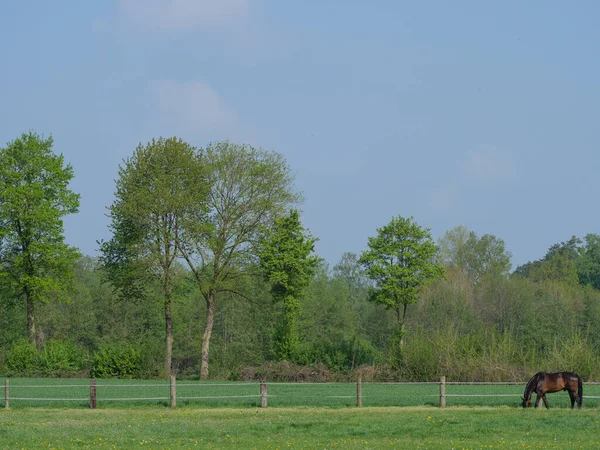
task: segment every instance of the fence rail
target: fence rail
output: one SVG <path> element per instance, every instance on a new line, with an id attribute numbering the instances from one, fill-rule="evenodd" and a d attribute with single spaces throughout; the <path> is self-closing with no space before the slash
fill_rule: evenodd
<path id="1" fill-rule="evenodd" d="M 225 401 L 238 407 L 241 401 L 250 406 L 267 407 L 269 403 L 276 406 L 297 405 L 331 406 L 341 404 L 347 406 L 392 406 L 425 405 L 445 407 L 449 401 L 455 405 L 460 398 L 472 405 L 475 398 L 487 399 L 520 398 L 526 382 L 467 382 L 447 381 L 444 376 L 437 382 L 363 382 L 360 376 L 355 383 L 293 383 L 271 382 L 205 383 L 177 382 L 174 376 L 167 382 L 130 384 L 122 382 L 113 383 L 90 380 L 84 384 L 42 384 L 12 384 L 5 378 L 4 405 L 8 409 L 13 401 L 22 405 L 27 403 L 54 402 L 89 402 L 89 407 L 93 409 L 99 404 L 122 402 L 168 402 L 169 407 L 176 407 L 178 400 L 185 402 L 196 401 Z M 587 382 L 583 388 L 592 387 L 590 394 L 582 397 L 592 401 L 592 405 L 600 406 L 600 390 L 598 382 Z M 137 397 L 139 387 L 146 390 Z M 50 395 L 42 396 L 47 391 Z"/>

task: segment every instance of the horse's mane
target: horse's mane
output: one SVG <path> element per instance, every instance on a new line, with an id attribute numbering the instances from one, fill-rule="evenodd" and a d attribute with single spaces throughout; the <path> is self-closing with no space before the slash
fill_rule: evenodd
<path id="1" fill-rule="evenodd" d="M 524 394 L 524 398 L 527 399 L 529 398 L 533 390 L 534 383 L 536 383 L 538 378 L 542 373 L 543 372 L 537 372 L 537 373 L 533 375 L 527 383 L 526 386 Z"/>

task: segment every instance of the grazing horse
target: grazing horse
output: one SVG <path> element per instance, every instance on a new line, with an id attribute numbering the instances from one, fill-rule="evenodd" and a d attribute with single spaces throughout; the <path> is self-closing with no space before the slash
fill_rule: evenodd
<path id="1" fill-rule="evenodd" d="M 574 372 L 560 372 L 552 373 L 538 372 L 527 383 L 524 394 L 522 405 L 525 408 L 530 407 L 532 394 L 535 392 L 537 396 L 535 403 L 536 409 L 539 405 L 540 400 L 543 400 L 545 407 L 549 408 L 545 393 L 552 393 L 564 390 L 568 391 L 571 402 L 571 407 L 573 409 L 576 401 L 579 409 L 582 407 L 582 395 L 583 385 L 581 377 Z"/>

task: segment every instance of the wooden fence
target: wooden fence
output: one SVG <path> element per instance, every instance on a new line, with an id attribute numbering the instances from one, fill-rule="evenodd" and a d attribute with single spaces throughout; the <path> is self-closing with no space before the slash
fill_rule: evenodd
<path id="1" fill-rule="evenodd" d="M 451 391 L 457 386 L 472 386 L 476 385 L 499 386 L 525 386 L 525 382 L 507 382 L 501 383 L 479 382 L 447 382 L 446 377 L 442 376 L 439 382 L 399 383 L 365 383 L 369 385 L 400 386 L 405 385 L 430 385 L 439 385 L 439 394 L 428 393 L 419 397 L 439 398 L 439 407 L 446 408 L 448 398 L 463 397 L 521 397 L 520 393 L 503 393 L 461 392 Z M 347 385 L 347 383 L 268 383 L 264 379 L 258 383 L 237 384 L 247 388 L 254 386 L 258 388 L 255 394 L 243 395 L 197 396 L 181 396 L 180 399 L 211 399 L 256 398 L 262 408 L 268 407 L 269 396 L 268 391 L 268 384 L 276 387 L 295 385 L 323 387 L 325 385 Z M 168 401 L 169 406 L 173 408 L 177 406 L 177 385 L 175 377 L 171 376 L 169 382 L 169 397 L 102 398 L 102 401 L 128 401 L 132 400 L 143 401 Z M 5 379 L 4 400 L 4 408 L 9 408 L 12 400 L 21 401 L 72 401 L 87 402 L 86 398 L 47 398 L 17 397 L 11 398 L 11 387 L 9 379 Z M 97 384 L 97 380 L 89 380 L 89 407 L 93 409 L 97 407 L 99 401 L 97 393 L 99 388 L 111 388 L 125 385 Z M 355 403 L 357 407 L 363 406 L 363 383 L 360 375 L 356 383 L 355 395 L 332 395 L 331 397 L 344 400 L 348 402 L 355 398 Z M 13 388 L 37 388 L 58 387 L 67 388 L 71 387 L 84 388 L 86 385 L 79 384 L 77 385 L 32 386 L 22 385 Z M 182 387 L 189 388 L 193 386 L 213 387 L 226 386 L 237 386 L 234 384 L 183 384 Z M 134 384 L 126 386 L 133 387 L 166 387 L 166 384 Z M 584 399 L 600 399 L 600 395 L 596 396 L 584 395 Z M 588 383 L 584 385 L 599 385 L 600 383 Z M 277 393 L 274 397 L 281 396 Z"/>

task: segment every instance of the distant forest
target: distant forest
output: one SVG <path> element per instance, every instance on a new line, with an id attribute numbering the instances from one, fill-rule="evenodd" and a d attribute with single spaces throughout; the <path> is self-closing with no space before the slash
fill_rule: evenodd
<path id="1" fill-rule="evenodd" d="M 397 216 L 373 232 L 361 254 L 346 253 L 332 268 L 314 252 L 315 237 L 301 225 L 302 197 L 293 186 L 293 173 L 281 154 L 225 141 L 197 149 L 179 138 L 157 139 L 138 146 L 119 168 L 113 205 L 109 205 L 111 239 L 99 242 L 98 257 L 87 256 L 64 243 L 62 217 L 78 212 L 80 196 L 68 188 L 75 173 L 63 157 L 52 152 L 53 141 L 30 131 L 0 149 L 0 374 L 7 376 L 50 376 L 163 378 L 171 374 L 188 378 L 243 380 L 258 379 L 316 381 L 356 379 L 422 381 L 438 380 L 443 375 L 454 381 L 522 381 L 537 371 L 575 370 L 586 380 L 600 381 L 600 235 L 573 236 L 560 243 L 550 243 L 546 254 L 513 270 L 503 239 L 459 226 L 445 232 L 436 242 L 417 219 Z"/>

